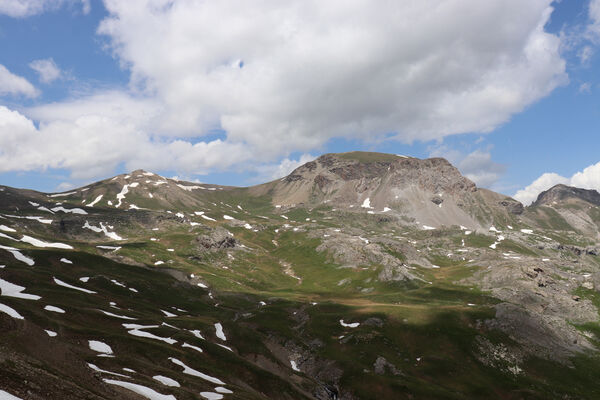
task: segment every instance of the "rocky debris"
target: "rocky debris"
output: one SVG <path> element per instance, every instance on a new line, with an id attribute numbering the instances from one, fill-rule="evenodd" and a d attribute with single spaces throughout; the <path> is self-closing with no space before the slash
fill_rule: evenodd
<path id="1" fill-rule="evenodd" d="M 511 198 L 507 198 L 499 202 L 499 205 L 507 209 L 509 213 L 517 215 L 521 215 L 524 211 L 524 207 L 523 204 Z"/>
<path id="2" fill-rule="evenodd" d="M 520 366 L 525 358 L 525 354 L 516 346 L 508 346 L 503 343 L 499 343 L 495 344 L 483 336 L 478 336 L 476 339 L 476 343 L 477 349 L 475 354 L 478 360 L 484 364 L 516 375 L 520 374 L 522 370 Z"/>
<path id="3" fill-rule="evenodd" d="M 378 356 L 373 366 L 375 373 L 379 375 L 385 375 L 386 371 L 393 375 L 397 376 L 402 375 L 401 371 L 397 369 L 395 365 L 386 360 L 383 356 Z"/>
<path id="4" fill-rule="evenodd" d="M 439 196 L 435 196 L 431 198 L 430 201 L 436 205 L 438 205 L 438 206 L 444 202 L 443 198 Z"/>
<path id="5" fill-rule="evenodd" d="M 534 201 L 531 206 L 552 205 L 572 199 L 578 199 L 600 207 L 600 194 L 595 190 L 582 189 L 562 184 L 558 184 L 547 190 L 539 194 L 535 202 Z"/>
<path id="6" fill-rule="evenodd" d="M 215 228 L 206 228 L 209 232 L 197 236 L 194 242 L 196 248 L 203 252 L 213 252 L 228 249 L 234 249 L 240 246 L 238 242 L 229 231 L 221 227 L 217 227 Z"/>
<path id="7" fill-rule="evenodd" d="M 597 256 L 599 253 L 599 248 L 595 246 L 586 247 L 582 247 L 571 245 L 556 244 L 555 249 L 560 250 L 564 250 L 569 251 L 578 256 L 585 255 Z"/>
<path id="8" fill-rule="evenodd" d="M 361 236 L 354 236 L 343 233 L 335 232 L 328 233 L 329 237 L 323 237 L 311 231 L 312 236 L 322 237 L 322 243 L 315 249 L 319 252 L 325 252 L 332 257 L 334 261 L 344 267 L 355 268 L 359 266 L 364 266 L 376 264 L 382 266 L 379 276 L 379 279 L 383 281 L 404 280 L 416 279 L 414 273 L 410 271 L 408 266 L 400 259 L 390 254 L 380 243 L 372 242 L 368 239 Z"/>
<path id="9" fill-rule="evenodd" d="M 488 329 L 499 329 L 507 334 L 514 340 L 521 345 L 522 349 L 532 355 L 568 364 L 570 357 L 577 353 L 594 351 L 593 345 L 564 318 L 532 312 L 515 304 L 507 303 L 496 304 L 496 318 L 485 321 Z"/>

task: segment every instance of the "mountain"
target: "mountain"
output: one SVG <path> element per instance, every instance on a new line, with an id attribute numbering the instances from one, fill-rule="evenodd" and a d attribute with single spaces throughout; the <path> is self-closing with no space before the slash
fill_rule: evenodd
<path id="1" fill-rule="evenodd" d="M 272 195 L 274 202 L 283 206 L 328 204 L 333 206 L 349 208 L 356 207 L 379 211 L 388 210 L 399 213 L 421 225 L 445 226 L 460 225 L 480 228 L 491 223 L 493 219 L 511 222 L 522 210 L 522 205 L 514 200 L 484 189 L 478 189 L 474 183 L 461 175 L 459 171 L 443 158 L 419 159 L 410 157 L 378 153 L 352 152 L 340 154 L 327 154 L 298 168 L 281 180 L 264 185 L 264 190 Z"/>
<path id="2" fill-rule="evenodd" d="M 600 195 L 597 191 L 578 188 L 559 184 L 541 193 L 530 208 L 532 216 L 537 221 L 539 225 L 544 226 L 558 230 L 578 232 L 587 238 L 591 238 L 594 240 L 600 239 Z"/>
<path id="3" fill-rule="evenodd" d="M 535 206 L 552 205 L 574 202 L 574 203 L 581 202 L 589 203 L 595 206 L 600 206 L 600 194 L 595 190 L 590 190 L 573 187 L 561 184 L 559 184 L 539 194 L 537 200 L 531 205 Z"/>
<path id="4" fill-rule="evenodd" d="M 279 180 L 245 188 L 176 181 L 140 169 L 64 193 L 45 193 L 0 186 L 0 398 L 45 399 L 532 399 L 566 398 L 595 399 L 600 395 L 598 347 L 600 343 L 597 288 L 600 283 L 598 236 L 568 222 L 567 212 L 593 216 L 595 193 L 561 187 L 527 207 L 504 195 L 477 187 L 443 158 L 421 159 L 387 154 L 354 152 L 324 155 Z"/>

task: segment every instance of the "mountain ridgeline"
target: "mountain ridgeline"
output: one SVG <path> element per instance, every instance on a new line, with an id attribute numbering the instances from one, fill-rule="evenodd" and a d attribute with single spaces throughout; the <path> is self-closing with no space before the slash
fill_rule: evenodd
<path id="1" fill-rule="evenodd" d="M 323 155 L 275 181 L 244 188 L 177 181 L 141 169 L 63 193 L 46 193 L 0 186 L 0 398 L 35 399 L 346 399 L 600 399 L 600 324 L 599 320 L 600 294 L 600 193 L 559 184 L 545 192 L 528 208 L 512 198 L 477 186 L 443 158 L 424 159 L 381 153 L 353 152 Z"/>

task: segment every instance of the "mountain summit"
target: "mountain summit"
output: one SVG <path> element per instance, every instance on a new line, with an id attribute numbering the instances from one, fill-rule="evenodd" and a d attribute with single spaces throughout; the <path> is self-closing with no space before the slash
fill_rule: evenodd
<path id="1" fill-rule="evenodd" d="M 326 154 L 301 166 L 282 179 L 265 185 L 264 189 L 272 194 L 274 203 L 285 206 L 327 204 L 334 207 L 365 209 L 381 212 L 387 210 L 428 226 L 457 225 L 480 227 L 492 223 L 491 217 L 495 216 L 505 220 L 511 220 L 522 211 L 522 205 L 514 199 L 484 189 L 480 189 L 443 158 L 420 159 L 397 155 L 367 152 L 351 152 L 339 154 Z"/>
<path id="2" fill-rule="evenodd" d="M 552 205 L 576 200 L 580 200 L 591 204 L 595 206 L 600 206 L 600 194 L 595 190 L 583 189 L 565 185 L 563 184 L 559 184 L 539 194 L 536 200 L 531 206 Z"/>

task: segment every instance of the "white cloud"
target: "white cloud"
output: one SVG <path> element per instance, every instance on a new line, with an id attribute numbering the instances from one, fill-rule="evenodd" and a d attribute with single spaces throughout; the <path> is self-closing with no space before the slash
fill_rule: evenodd
<path id="1" fill-rule="evenodd" d="M 248 159 L 249 155 L 242 146 L 217 140 L 193 144 L 179 140 L 163 141 L 155 138 L 141 130 L 138 126 L 144 126 L 139 121 L 144 118 L 144 114 L 131 115 L 125 112 L 118 116 L 115 110 L 101 110 L 97 115 L 91 109 L 75 118 L 68 118 L 72 115 L 60 115 L 60 106 L 52 105 L 35 111 L 42 116 L 51 109 L 59 113 L 52 121 L 42 120 L 38 129 L 28 117 L 0 105 L 0 172 L 13 171 L 44 170 L 50 168 L 63 168 L 71 171 L 71 178 L 78 179 L 105 176 L 115 170 L 120 164 L 125 163 L 127 169 L 144 168 L 151 170 L 174 169 L 196 174 L 206 173 L 210 167 L 218 164 L 225 168 Z M 121 99 L 113 95 L 112 99 L 116 104 Z M 108 115 L 112 111 L 113 115 L 105 116 L 101 115 L 103 111 Z"/>
<path id="2" fill-rule="evenodd" d="M 569 184 L 569 179 L 555 173 L 544 173 L 531 184 L 524 188 L 516 192 L 516 193 L 513 197 L 525 205 L 528 205 L 535 201 L 540 193 L 558 184 Z"/>
<path id="3" fill-rule="evenodd" d="M 441 145 L 430 149 L 430 156 L 435 157 L 444 157 L 456 167 L 457 167 L 462 174 L 474 182 L 480 187 L 490 188 L 494 186 L 505 172 L 506 166 L 493 161 L 489 150 L 477 149 L 467 155 L 457 150 L 451 149 L 444 145 Z"/>
<path id="4" fill-rule="evenodd" d="M 39 80 L 44 83 L 50 83 L 61 77 L 62 73 L 60 69 L 56 64 L 52 58 L 47 59 L 40 59 L 32 61 L 29 65 L 33 70 L 37 72 L 39 76 Z"/>
<path id="5" fill-rule="evenodd" d="M 105 4 L 111 15 L 100 24 L 99 32 L 107 36 L 116 56 L 131 72 L 133 85 L 157 96 L 167 109 L 160 128 L 177 135 L 190 135 L 208 127 L 221 126 L 227 131 L 229 140 L 245 142 L 260 149 L 263 154 L 278 155 L 291 151 L 308 151 L 337 136 L 371 138 L 394 132 L 400 141 L 427 140 L 469 131 L 488 132 L 566 81 L 565 64 L 559 53 L 559 38 L 543 30 L 551 12 L 551 0 L 519 0 L 404 2 L 384 2 L 375 7 L 369 0 L 337 1 L 263 1 L 173 2 L 168 0 L 128 1 L 107 0 Z"/>
<path id="6" fill-rule="evenodd" d="M 518 191 L 513 197 L 524 204 L 528 205 L 535 201 L 540 193 L 552 187 L 557 184 L 562 184 L 587 189 L 592 189 L 600 191 L 600 162 L 587 167 L 581 171 L 576 173 L 569 178 L 553 173 L 545 173 L 524 189 Z"/>
<path id="7" fill-rule="evenodd" d="M 589 4 L 588 13 L 589 18 L 590 22 L 587 28 L 588 33 L 591 38 L 596 40 L 600 39 L 600 0 L 591 0 Z"/>
<path id="8" fill-rule="evenodd" d="M 81 5 L 81 10 L 83 14 L 87 14 L 90 12 L 91 8 L 90 0 L 0 0 L 0 14 L 4 14 L 14 18 L 22 18 L 27 17 L 58 9 L 66 4 L 71 5 Z"/>
<path id="9" fill-rule="evenodd" d="M 591 93 L 591 89 L 592 89 L 591 83 L 587 82 L 583 82 L 585 83 L 580 84 L 579 88 L 579 92 L 583 94 L 587 94 Z"/>
<path id="10" fill-rule="evenodd" d="M 188 174 L 226 168 L 245 162 L 253 164 L 271 163 L 294 152 L 308 153 L 335 137 L 375 140 L 391 135 L 404 142 L 436 139 L 463 132 L 488 132 L 568 80 L 559 50 L 560 38 L 543 31 L 552 11 L 551 0 L 434 0 L 427 2 L 382 2 L 375 6 L 369 0 L 236 1 L 104 0 L 109 14 L 97 29 L 131 77 L 129 90 L 102 92 L 24 110 L 20 117 L 41 123 L 39 129 L 30 130 L 19 142 L 7 143 L 21 159 L 1 148 L 0 170 L 67 168 L 75 175 L 107 173 L 118 164 L 155 169 L 179 169 L 178 173 Z M 225 129 L 225 138 L 208 142 L 202 138 L 216 128 Z M 465 167 L 487 161 L 475 153 Z M 471 175 L 484 184 L 494 181 L 494 175 L 480 176 Z M 33 9 L 48 2 L 27 0 Z M 273 166 L 271 177 L 284 171 Z"/>
<path id="11" fill-rule="evenodd" d="M 12 73 L 4 66 L 0 63 L 0 96 L 9 94 L 12 95 L 23 95 L 32 98 L 38 96 L 39 93 L 35 87 L 26 79 Z"/>
<path id="12" fill-rule="evenodd" d="M 258 174 L 254 180 L 258 182 L 264 182 L 273 180 L 284 177 L 300 166 L 308 162 L 313 161 L 316 157 L 310 154 L 303 154 L 296 160 L 285 158 L 280 163 L 274 164 L 269 164 L 261 165 L 256 168 Z"/>

